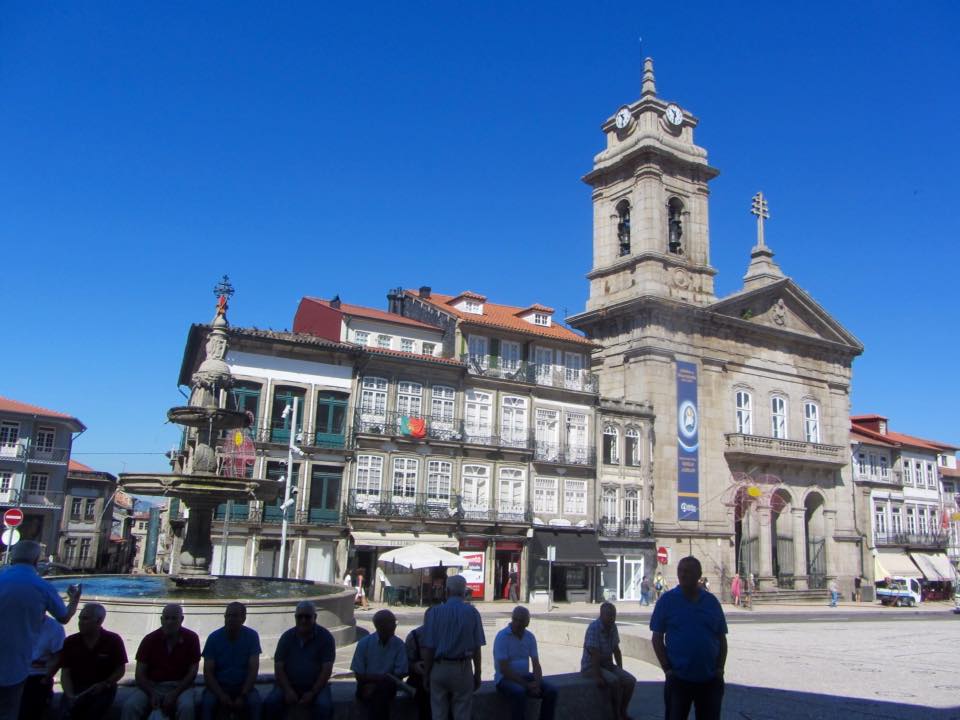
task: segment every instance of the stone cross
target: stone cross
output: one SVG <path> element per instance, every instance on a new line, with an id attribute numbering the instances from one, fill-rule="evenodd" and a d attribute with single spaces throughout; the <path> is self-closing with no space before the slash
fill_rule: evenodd
<path id="1" fill-rule="evenodd" d="M 769 219 L 768 204 L 762 192 L 757 192 L 752 199 L 752 209 L 749 211 L 757 217 L 757 245 L 761 248 L 765 246 L 764 235 L 764 220 Z"/>

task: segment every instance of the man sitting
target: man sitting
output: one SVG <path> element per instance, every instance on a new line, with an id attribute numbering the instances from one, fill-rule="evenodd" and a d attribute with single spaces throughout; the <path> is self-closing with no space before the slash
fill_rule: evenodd
<path id="1" fill-rule="evenodd" d="M 196 633 L 183 627 L 183 611 L 179 604 L 169 604 L 163 608 L 160 628 L 143 637 L 136 654 L 136 682 L 137 686 L 124 704 L 121 716 L 121 720 L 143 720 L 151 710 L 160 710 L 169 720 L 194 720 L 195 706 L 192 689 L 199 665 L 200 653 L 199 639 Z"/>
<path id="2" fill-rule="evenodd" d="M 616 608 L 612 603 L 604 602 L 600 607 L 600 616 L 590 624 L 586 630 L 581 665 L 581 675 L 593 679 L 598 688 L 607 689 L 612 704 L 614 717 L 620 720 L 629 720 L 627 709 L 635 688 L 636 678 L 623 669 L 623 660 L 619 645 L 619 636 L 616 624 Z"/>
<path id="3" fill-rule="evenodd" d="M 284 632 L 279 639 L 274 657 L 276 685 L 264 703 L 266 717 L 272 720 L 285 717 L 288 711 L 298 707 L 310 709 L 313 720 L 331 720 L 333 709 L 332 697 L 329 683 L 336 651 L 335 642 L 330 632 L 316 623 L 316 608 L 311 601 L 301 601 L 295 608 L 296 626 Z"/>
<path id="4" fill-rule="evenodd" d="M 239 602 L 231 602 L 226 608 L 224 615 L 224 626 L 211 633 L 207 639 L 203 650 L 205 687 L 201 707 L 202 720 L 213 720 L 218 707 L 240 712 L 246 710 L 249 720 L 261 720 L 261 697 L 254 686 L 258 675 L 261 647 L 258 633 L 244 625 L 246 617 L 246 606 Z"/>
<path id="5" fill-rule="evenodd" d="M 553 720 L 557 698 L 557 689 L 543 679 L 535 636 L 527 630 L 530 620 L 529 610 L 521 605 L 513 609 L 511 623 L 499 632 L 495 639 L 493 653 L 495 668 L 495 684 L 498 692 L 506 696 L 510 703 L 512 720 L 525 720 L 527 697 L 542 698 L 539 720 Z M 533 672 L 529 672 L 531 663 Z"/>
<path id="6" fill-rule="evenodd" d="M 371 718 L 388 720 L 390 716 L 391 704 L 397 692 L 397 682 L 407 673 L 408 663 L 405 645 L 395 634 L 397 623 L 395 616 L 388 610 L 379 610 L 373 619 L 376 632 L 361 639 L 357 644 L 351 665 L 351 669 L 355 674 L 357 682 L 356 698 L 369 704 Z"/>
<path id="7" fill-rule="evenodd" d="M 124 674 L 128 660 L 123 640 L 119 635 L 102 628 L 107 612 L 101 604 L 87 603 L 78 615 L 78 633 L 71 635 L 64 641 L 61 659 L 61 683 L 63 690 L 64 720 L 97 720 L 107 716 L 116 694 L 117 684 Z"/>

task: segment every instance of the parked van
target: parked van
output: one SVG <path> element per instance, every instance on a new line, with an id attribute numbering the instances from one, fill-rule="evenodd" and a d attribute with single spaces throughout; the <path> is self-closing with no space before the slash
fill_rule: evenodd
<path id="1" fill-rule="evenodd" d="M 893 577 L 877 583 L 877 597 L 884 606 L 904 606 L 911 607 L 921 604 L 921 586 L 919 580 L 915 578 Z"/>

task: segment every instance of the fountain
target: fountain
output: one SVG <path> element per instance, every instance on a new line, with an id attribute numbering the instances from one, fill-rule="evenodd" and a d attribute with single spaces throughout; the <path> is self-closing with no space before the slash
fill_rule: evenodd
<path id="1" fill-rule="evenodd" d="M 184 451 L 172 460 L 172 473 L 121 473 L 119 484 L 129 494 L 177 498 L 185 505 L 187 517 L 177 575 L 169 576 L 143 575 L 111 575 L 56 578 L 55 583 L 64 593 L 68 584 L 79 580 L 84 586 L 84 599 L 102 603 L 108 610 L 107 626 L 122 636 L 130 652 L 146 632 L 157 627 L 163 605 L 174 601 L 184 606 L 185 624 L 203 637 L 222 624 L 223 608 L 228 601 L 239 600 L 248 605 L 248 624 L 259 632 L 265 652 L 270 653 L 279 634 L 292 625 L 295 604 L 307 598 L 317 605 L 319 623 L 332 632 L 339 643 L 354 641 L 353 591 L 334 584 L 260 577 L 215 577 L 210 574 L 212 552 L 211 528 L 215 507 L 230 500 L 275 500 L 279 491 L 279 482 L 251 478 L 217 448 L 219 438 L 242 432 L 251 423 L 247 413 L 218 407 L 220 392 L 232 388 L 233 379 L 225 358 L 229 347 L 227 301 L 233 290 L 226 276 L 214 291 L 218 296 L 217 309 L 205 347 L 205 358 L 192 377 L 189 405 L 169 409 L 167 416 L 170 421 L 189 428 Z"/>

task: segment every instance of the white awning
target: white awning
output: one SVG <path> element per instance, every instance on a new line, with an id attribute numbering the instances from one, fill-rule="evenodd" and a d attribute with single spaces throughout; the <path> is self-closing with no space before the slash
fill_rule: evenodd
<path id="1" fill-rule="evenodd" d="M 879 551 L 875 557 L 876 573 L 876 580 L 881 581 L 886 577 L 920 578 L 924 575 L 911 560 L 909 556 L 903 551 Z"/>
<path id="2" fill-rule="evenodd" d="M 956 572 L 945 554 L 931 554 L 915 552 L 910 555 L 920 568 L 928 581 L 935 582 L 954 582 L 956 577 Z"/>
<path id="3" fill-rule="evenodd" d="M 416 543 L 428 544 L 443 548 L 452 548 L 456 549 L 460 546 L 458 539 L 447 535 L 424 533 L 369 532 L 357 531 L 350 534 L 356 546 L 379 547 L 402 547 Z"/>

